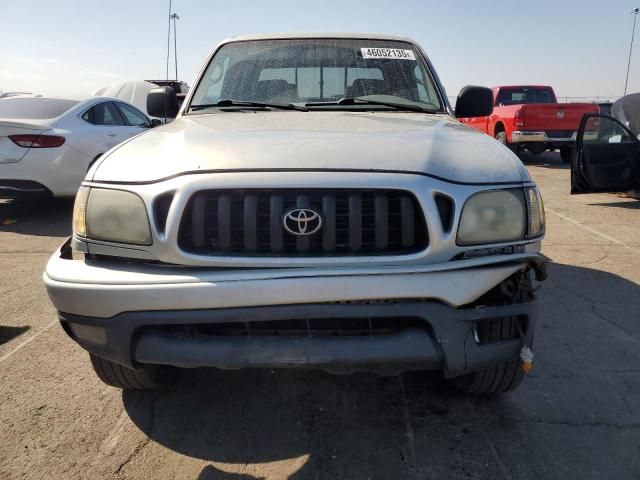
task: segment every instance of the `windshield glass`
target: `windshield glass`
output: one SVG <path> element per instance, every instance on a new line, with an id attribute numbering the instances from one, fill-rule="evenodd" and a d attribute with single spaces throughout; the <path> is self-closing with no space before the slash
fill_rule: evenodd
<path id="1" fill-rule="evenodd" d="M 540 103 L 557 103 L 551 90 L 547 88 L 519 87 L 517 88 L 501 89 L 498 95 L 496 102 L 497 105 L 514 105 Z"/>
<path id="2" fill-rule="evenodd" d="M 78 101 L 62 99 L 38 98 L 8 98 L 0 100 L 0 119 L 52 119 L 58 117 L 74 106 L 78 104 Z"/>
<path id="3" fill-rule="evenodd" d="M 215 104 L 222 100 L 287 104 L 298 104 L 335 102 L 344 98 L 353 98 L 419 106 L 429 110 L 444 110 L 426 65 L 416 48 L 410 43 L 394 41 L 348 39 L 291 39 L 247 41 L 226 44 L 220 48 L 208 66 L 192 98 L 191 106 Z M 384 106 L 351 104 L 332 106 L 341 109 L 384 109 Z"/>

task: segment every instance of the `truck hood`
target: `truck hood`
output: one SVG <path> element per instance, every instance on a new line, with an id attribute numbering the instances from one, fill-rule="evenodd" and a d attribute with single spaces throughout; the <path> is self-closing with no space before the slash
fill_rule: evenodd
<path id="1" fill-rule="evenodd" d="M 151 130 L 124 143 L 106 155 L 88 176 L 95 181 L 122 182 L 151 182 L 188 172 L 272 170 L 294 170 L 299 169 L 320 170 L 397 171 L 424 174 L 455 182 L 475 184 L 484 183 L 523 182 L 530 179 L 526 169 L 515 155 L 492 138 L 465 126 L 447 116 L 399 112 L 231 112 L 183 116 L 170 124 Z"/>

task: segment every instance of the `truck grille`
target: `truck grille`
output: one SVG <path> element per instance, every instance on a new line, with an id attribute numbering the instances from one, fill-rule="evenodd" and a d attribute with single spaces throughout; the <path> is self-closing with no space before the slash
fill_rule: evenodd
<path id="1" fill-rule="evenodd" d="M 143 327 L 148 332 L 161 332 L 185 336 L 239 336 L 239 337 L 268 335 L 310 337 L 327 336 L 367 336 L 390 335 L 407 329 L 416 328 L 423 329 L 427 326 L 422 319 L 407 317 L 358 318 L 351 317 L 347 318 L 333 317 L 331 318 L 312 318 L 262 321 L 175 325 L 151 326 Z"/>
<path id="2" fill-rule="evenodd" d="M 423 214 L 416 199 L 408 192 L 392 190 L 282 189 L 278 190 L 208 190 L 195 193 L 188 202 L 182 217 L 178 237 L 179 248 L 188 253 L 214 256 L 235 255 L 278 256 L 392 255 L 415 253 L 428 247 L 428 234 Z M 321 215 L 322 225 L 318 232 L 308 235 L 295 235 L 285 230 L 283 220 L 285 213 L 295 209 L 308 209 Z"/>

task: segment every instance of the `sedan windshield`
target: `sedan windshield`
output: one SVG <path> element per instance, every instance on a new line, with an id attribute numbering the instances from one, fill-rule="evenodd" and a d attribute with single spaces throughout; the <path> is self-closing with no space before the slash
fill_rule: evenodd
<path id="1" fill-rule="evenodd" d="M 229 107 L 234 102 L 249 102 L 278 105 L 298 105 L 309 109 L 372 110 L 402 110 L 405 104 L 407 110 L 431 112 L 444 110 L 427 65 L 414 45 L 400 41 L 348 39 L 293 39 L 279 40 L 242 41 L 223 45 L 216 53 L 198 84 L 189 108 L 202 113 L 203 109 Z M 355 98 L 368 101 L 340 101 Z"/>

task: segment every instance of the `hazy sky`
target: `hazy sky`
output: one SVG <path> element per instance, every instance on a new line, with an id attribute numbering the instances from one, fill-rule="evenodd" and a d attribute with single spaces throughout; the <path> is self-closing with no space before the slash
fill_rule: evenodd
<path id="1" fill-rule="evenodd" d="M 273 0 L 266 2 L 239 0 L 173 0 L 174 10 L 178 15 L 178 58 L 180 78 L 191 84 L 205 57 L 220 40 L 237 34 L 292 31 L 343 31 L 391 33 L 411 37 L 423 45 L 434 64 L 450 96 L 466 84 L 492 85 L 519 83 L 540 83 L 553 85 L 560 96 L 620 96 L 623 90 L 633 18 L 629 11 L 640 4 L 640 0 L 579 1 L 575 0 L 498 1 L 328 0 L 305 1 Z M 0 0 L 3 21 L 0 31 L 0 91 L 24 90 L 50 95 L 85 95 L 98 88 L 118 81 L 165 77 L 168 0 L 59 0 L 55 2 L 39 0 Z M 640 24 L 639 20 L 631 67 L 629 91 L 640 91 Z"/>

